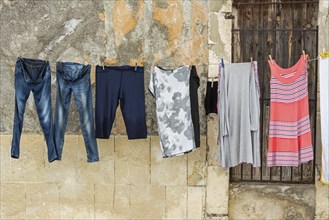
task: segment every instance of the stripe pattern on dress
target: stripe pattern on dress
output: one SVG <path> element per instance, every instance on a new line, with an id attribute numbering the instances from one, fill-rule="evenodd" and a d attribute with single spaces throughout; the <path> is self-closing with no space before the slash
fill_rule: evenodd
<path id="1" fill-rule="evenodd" d="M 268 157 L 267 162 L 268 166 L 297 166 L 301 163 L 303 163 L 308 162 L 308 161 L 313 159 L 313 150 L 312 146 L 307 146 L 309 147 L 302 148 L 297 152 L 268 152 Z"/>
<path id="2" fill-rule="evenodd" d="M 296 137 L 311 131 L 310 128 L 310 124 L 309 115 L 308 115 L 295 122 L 288 122 L 272 121 L 270 122 L 269 133 L 269 137 L 289 138 L 296 138 Z"/>
<path id="3" fill-rule="evenodd" d="M 304 98 L 308 95 L 308 91 L 307 76 L 304 72 L 299 78 L 299 79 L 294 82 L 290 84 L 282 84 L 279 80 L 274 77 L 272 77 L 271 82 L 271 101 L 276 102 L 290 103 L 298 101 Z"/>

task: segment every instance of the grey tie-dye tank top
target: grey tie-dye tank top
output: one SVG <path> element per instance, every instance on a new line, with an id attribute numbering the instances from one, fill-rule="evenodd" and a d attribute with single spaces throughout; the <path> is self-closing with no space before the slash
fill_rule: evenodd
<path id="1" fill-rule="evenodd" d="M 156 102 L 156 110 L 158 129 L 160 140 L 160 145 L 162 149 L 163 157 L 168 157 L 180 155 L 195 149 L 194 133 L 191 115 L 191 109 L 189 88 L 190 68 L 189 66 L 185 66 L 172 70 L 166 70 L 156 66 L 151 71 L 151 75 L 149 89 L 155 98 Z"/>

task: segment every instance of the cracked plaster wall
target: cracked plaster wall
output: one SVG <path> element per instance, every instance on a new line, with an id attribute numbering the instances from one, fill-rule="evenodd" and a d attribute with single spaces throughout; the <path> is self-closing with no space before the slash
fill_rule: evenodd
<path id="1" fill-rule="evenodd" d="M 122 65 L 128 65 L 131 58 L 143 57 L 145 68 L 145 86 L 147 125 L 149 134 L 157 134 L 155 113 L 154 109 L 155 105 L 154 100 L 148 90 L 148 84 L 151 65 L 156 64 L 166 67 L 179 66 L 183 64 L 192 64 L 197 65 L 198 74 L 201 78 L 201 86 L 199 90 L 201 133 L 206 134 L 206 121 L 203 107 L 205 79 L 208 71 L 207 16 L 207 1 L 193 1 L 189 0 L 173 1 L 129 0 L 125 1 L 89 0 L 80 1 L 76 0 L 35 1 L 29 0 L 4 0 L 0 2 L 1 25 L 1 45 L 0 50 L 2 79 L 0 83 L 1 101 L 1 115 L 0 132 L 9 135 L 12 131 L 14 111 L 14 64 L 17 56 L 45 59 L 50 60 L 52 75 L 52 105 L 55 106 L 55 64 L 57 60 L 70 61 L 93 64 Z M 24 132 L 41 133 L 41 128 L 38 122 L 32 94 L 27 103 L 24 121 Z M 67 132 L 72 133 L 81 132 L 77 109 L 72 99 L 70 110 Z M 116 121 L 111 133 L 118 134 L 126 134 L 121 112 L 118 111 Z M 93 95 L 95 95 L 95 85 L 93 85 Z M 94 77 L 94 67 L 93 65 L 92 77 Z"/>

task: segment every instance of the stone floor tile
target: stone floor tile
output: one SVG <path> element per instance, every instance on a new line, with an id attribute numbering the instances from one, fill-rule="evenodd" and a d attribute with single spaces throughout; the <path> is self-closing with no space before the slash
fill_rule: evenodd
<path id="1" fill-rule="evenodd" d="M 187 187 L 173 187 L 167 186 L 166 189 L 166 219 L 187 219 L 187 198 L 188 194 L 187 191 Z"/>
<path id="2" fill-rule="evenodd" d="M 150 142 L 149 138 L 145 139 L 135 140 L 128 140 L 126 136 L 116 136 L 115 139 L 115 184 L 141 184 L 145 185 L 150 183 Z"/>
<path id="3" fill-rule="evenodd" d="M 109 219 L 112 217 L 112 213 L 110 209 L 113 207 L 114 199 L 114 185 L 95 184 L 95 219 Z"/>
<path id="4" fill-rule="evenodd" d="M 3 182 L 1 183 L 7 182 L 11 180 L 11 167 L 10 160 L 11 144 L 12 136 L 10 135 L 0 135 L 0 172 L 1 175 L 0 182 Z"/>
<path id="5" fill-rule="evenodd" d="M 108 139 L 96 139 L 97 141 L 98 148 L 100 160 L 101 162 L 103 161 L 114 160 L 114 136 L 112 136 Z M 81 143 L 82 146 L 84 146 L 84 142 L 80 141 L 80 138 L 79 140 L 79 144 Z M 82 138 L 81 134 L 80 137 L 81 138 Z M 79 156 L 81 157 L 81 153 Z M 86 154 L 83 155 L 86 156 Z M 85 158 L 87 157 L 82 157 Z M 84 151 L 85 153 L 85 150 Z"/>
<path id="6" fill-rule="evenodd" d="M 227 215 L 228 213 L 228 199 L 229 179 L 228 170 L 218 166 L 208 166 L 207 169 L 207 176 L 206 199 L 206 212 L 210 214 L 223 215 Z M 220 183 L 220 188 L 219 186 Z"/>
<path id="7" fill-rule="evenodd" d="M 130 186 L 126 185 L 115 185 L 114 188 L 114 194 L 113 198 L 114 198 L 113 208 L 115 216 L 114 217 L 119 216 L 117 217 L 130 218 L 131 216 L 131 209 Z"/>
<path id="8" fill-rule="evenodd" d="M 217 142 L 218 138 L 218 116 L 215 114 L 210 114 L 207 118 L 207 147 L 209 148 L 208 151 L 208 164 L 211 165 L 219 165 L 219 163 L 217 159 L 218 151 L 218 146 Z"/>
<path id="9" fill-rule="evenodd" d="M 45 181 L 50 182 L 64 183 L 70 185 L 74 184 L 78 184 L 78 170 L 79 166 L 78 149 L 78 135 L 65 135 L 65 140 L 63 148 L 62 159 L 59 161 L 55 161 L 51 163 L 46 162 L 45 167 L 45 171 L 44 175 L 45 177 Z"/>
<path id="10" fill-rule="evenodd" d="M 139 163 L 135 163 L 134 161 L 128 161 L 116 160 L 115 163 L 115 184 L 124 184 L 141 185 L 150 184 L 150 170 L 149 166 L 144 166 Z"/>
<path id="11" fill-rule="evenodd" d="M 25 184 L 23 183 L 5 183 L 1 184 L 1 214 L 0 219 L 25 219 L 26 217 L 26 207 L 25 188 Z"/>
<path id="12" fill-rule="evenodd" d="M 104 161 L 113 160 L 114 160 L 114 136 L 110 136 L 112 137 L 108 139 L 96 139 L 98 148 L 100 162 Z M 87 156 L 85 144 L 84 139 L 82 134 L 76 136 L 78 136 L 78 156 L 80 161 L 88 162 L 87 161 Z"/>
<path id="13" fill-rule="evenodd" d="M 165 186 L 155 186 L 147 185 L 149 186 L 135 185 L 131 185 L 130 188 L 131 207 L 132 213 L 132 219 L 165 219 Z"/>
<path id="14" fill-rule="evenodd" d="M 20 143 L 20 159 L 11 159 L 11 181 L 21 181 L 44 182 L 45 164 L 49 162 L 45 160 L 46 147 L 46 143 L 43 135 L 22 135 Z"/>
<path id="15" fill-rule="evenodd" d="M 205 136 L 201 136 L 201 147 L 196 150 L 192 152 L 191 152 L 187 155 L 188 159 L 188 185 L 191 186 L 204 186 L 206 183 L 206 138 Z"/>
<path id="16" fill-rule="evenodd" d="M 205 195 L 205 187 L 188 187 L 188 197 L 187 208 L 188 212 L 187 213 L 187 219 L 204 219 L 205 215 L 204 215 Z"/>
<path id="17" fill-rule="evenodd" d="M 65 136 L 62 154 L 61 161 L 61 162 L 65 162 L 70 163 L 77 162 L 79 158 L 79 135 L 70 134 L 72 135 L 66 134 Z"/>
<path id="18" fill-rule="evenodd" d="M 324 184 L 319 181 L 316 181 L 320 179 L 320 174 L 317 169 L 315 176 L 316 179 L 315 184 L 315 191 L 316 189 L 315 198 L 315 205 L 316 203 L 315 210 L 315 218 L 316 220 L 325 219 L 329 219 L 329 186 Z"/>
<path id="19" fill-rule="evenodd" d="M 59 185 L 55 183 L 26 183 L 26 215 L 28 219 L 59 219 Z"/>
<path id="20" fill-rule="evenodd" d="M 86 153 L 84 140 L 82 135 L 79 135 L 78 141 L 79 149 L 79 159 L 77 171 L 77 179 L 78 183 L 91 184 L 97 183 L 110 184 L 114 184 L 114 139 L 101 139 L 97 140 L 98 144 L 99 154 L 100 160 L 97 162 L 93 162 L 91 163 L 87 162 L 87 157 Z"/>
<path id="21" fill-rule="evenodd" d="M 126 134 L 126 128 L 123 117 L 122 112 L 120 108 L 117 108 L 114 124 L 112 129 L 112 133 L 115 134 Z"/>
<path id="22" fill-rule="evenodd" d="M 130 196 L 129 185 L 115 185 L 95 184 L 95 219 L 131 219 L 130 200 Z"/>
<path id="23" fill-rule="evenodd" d="M 127 186 L 130 182 L 129 169 L 129 161 L 124 161 L 116 160 L 115 163 L 115 171 L 114 169 L 115 177 L 115 181 L 114 179 L 115 184 L 127 184 Z"/>
<path id="24" fill-rule="evenodd" d="M 180 156 L 169 158 L 162 158 L 162 156 L 158 137 L 152 136 L 151 139 L 151 181 L 152 185 L 180 186 L 187 186 L 187 154 Z"/>
<path id="25" fill-rule="evenodd" d="M 142 139 L 128 140 L 127 136 L 123 136 L 117 135 L 115 137 L 115 154 L 116 160 L 120 159 L 134 161 L 140 163 L 144 165 L 149 165 L 150 161 L 150 138 Z"/>
<path id="26" fill-rule="evenodd" d="M 157 163 L 161 162 L 164 158 L 162 157 L 162 153 L 160 145 L 160 141 L 159 136 L 150 136 L 151 150 L 151 163 Z"/>
<path id="27" fill-rule="evenodd" d="M 151 183 L 151 171 L 150 164 L 146 165 L 142 165 L 135 161 L 130 161 L 129 164 L 129 183 L 133 185 L 137 185 L 139 184 L 143 185 L 147 185 Z"/>
<path id="28" fill-rule="evenodd" d="M 71 185 L 65 184 L 60 184 L 60 219 L 94 219 L 94 184 L 75 184 Z"/>
<path id="29" fill-rule="evenodd" d="M 210 216 L 206 218 L 208 219 L 206 220 L 229 220 L 229 217 L 227 216 L 218 216 L 220 217 L 216 216 Z M 255 220 L 253 218 L 249 220 Z M 245 217 L 244 220 L 246 220 Z"/>
<path id="30" fill-rule="evenodd" d="M 88 163 L 85 161 L 80 161 L 77 171 L 77 179 L 78 183 L 91 184 L 97 183 L 110 184 L 114 184 L 114 163 L 113 159 L 108 161 L 102 161 L 90 163 Z"/>

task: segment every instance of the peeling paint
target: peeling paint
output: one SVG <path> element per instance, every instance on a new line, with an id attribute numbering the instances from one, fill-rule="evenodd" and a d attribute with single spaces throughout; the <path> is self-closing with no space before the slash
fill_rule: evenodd
<path id="1" fill-rule="evenodd" d="M 100 21 L 104 22 L 105 20 L 105 16 L 104 12 L 99 12 L 98 15 Z"/>
<path id="2" fill-rule="evenodd" d="M 113 12 L 114 12 L 112 26 L 113 24 L 114 31 L 116 38 L 116 45 L 118 45 L 122 43 L 122 38 L 129 32 L 135 28 L 137 24 L 137 19 L 133 16 L 133 12 L 129 5 L 127 5 L 125 1 L 116 1 L 114 5 Z"/>
<path id="3" fill-rule="evenodd" d="M 47 46 L 43 52 L 39 54 L 39 58 L 41 59 L 46 58 L 48 54 L 54 47 L 55 46 L 63 41 L 65 37 L 69 36 L 69 35 L 73 34 L 77 27 L 80 23 L 83 20 L 81 19 L 71 19 L 71 20 L 64 22 L 64 26 L 65 30 L 63 34 L 59 36 L 56 40 L 54 40 Z"/>

